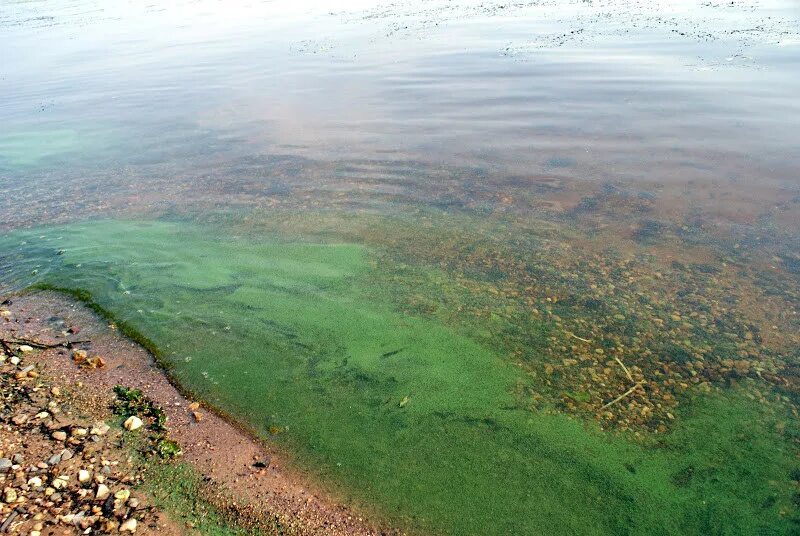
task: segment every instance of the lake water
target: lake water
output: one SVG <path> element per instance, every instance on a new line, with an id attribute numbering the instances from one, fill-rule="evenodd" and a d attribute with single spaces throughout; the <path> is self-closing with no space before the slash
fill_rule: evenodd
<path id="1" fill-rule="evenodd" d="M 37 283 L 89 290 L 96 300 L 156 344 L 185 386 L 279 444 L 314 478 L 356 507 L 405 530 L 429 534 L 790 534 L 798 531 L 800 338 L 800 7 L 789 1 L 613 1 L 249 2 L 103 3 L 80 1 L 7 1 L 0 8 L 0 290 L 15 291 Z"/>

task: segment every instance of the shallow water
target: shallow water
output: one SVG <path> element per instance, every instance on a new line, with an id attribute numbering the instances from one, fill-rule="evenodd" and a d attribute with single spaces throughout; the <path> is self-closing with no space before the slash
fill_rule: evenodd
<path id="1" fill-rule="evenodd" d="M 320 481 L 372 514 L 411 530 L 450 534 L 611 533 L 784 534 L 797 529 L 797 435 L 800 184 L 800 76 L 800 12 L 791 2 L 448 2 L 248 3 L 188 2 L 167 6 L 73 2 L 10 2 L 0 7 L 0 40 L 4 48 L 0 116 L 0 288 L 10 291 L 40 282 L 89 290 L 100 303 L 159 345 L 187 386 L 282 444 Z"/>

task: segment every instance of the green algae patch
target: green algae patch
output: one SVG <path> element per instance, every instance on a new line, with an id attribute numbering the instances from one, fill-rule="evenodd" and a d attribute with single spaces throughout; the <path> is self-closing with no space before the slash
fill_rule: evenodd
<path id="1" fill-rule="evenodd" d="M 10 234 L 0 240 L 0 263 L 8 268 L 0 284 L 19 287 L 36 283 L 81 290 L 83 297 L 152 343 L 182 385 L 292 451 L 297 461 L 336 492 L 410 530 L 447 534 L 787 534 L 796 528 L 792 475 L 796 468 L 791 422 L 777 407 L 753 401 L 737 389 L 703 396 L 684 410 L 674 431 L 645 446 L 562 415 L 527 411 L 518 385 L 528 385 L 525 375 L 482 344 L 435 321 L 395 311 L 388 287 L 376 287 L 371 252 L 357 244 L 311 244 L 225 235 L 223 230 L 177 223 L 104 221 Z"/>

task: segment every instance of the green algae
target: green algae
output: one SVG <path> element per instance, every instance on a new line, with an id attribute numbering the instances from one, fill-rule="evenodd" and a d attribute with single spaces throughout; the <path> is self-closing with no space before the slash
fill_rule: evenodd
<path id="1" fill-rule="evenodd" d="M 82 290 L 80 295 L 150 342 L 180 382 L 215 405 L 282 443 L 296 455 L 297 461 L 355 503 L 373 507 L 394 523 L 422 531 L 456 534 L 786 534 L 797 528 L 792 497 L 795 454 L 785 436 L 795 432 L 777 407 L 755 403 L 737 389 L 700 397 L 680 415 L 674 432 L 647 446 L 605 434 L 573 418 L 521 410 L 517 386 L 527 383 L 524 374 L 487 347 L 433 320 L 397 313 L 385 288 L 372 287 L 371 251 L 356 244 L 305 244 L 227 236 L 219 230 L 175 223 L 106 221 L 12 234 L 0 240 L 0 255 L 20 260 L 0 284 L 43 284 Z"/>

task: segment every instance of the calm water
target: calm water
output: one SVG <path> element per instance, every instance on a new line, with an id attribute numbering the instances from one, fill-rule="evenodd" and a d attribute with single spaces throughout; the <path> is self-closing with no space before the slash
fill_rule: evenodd
<path id="1" fill-rule="evenodd" d="M 798 530 L 798 405 L 800 397 L 800 7 L 791 1 L 646 1 L 218 2 L 200 1 L 147 6 L 134 2 L 4 2 L 0 13 L 0 288 L 9 291 L 37 282 L 85 290 L 160 346 L 188 387 L 283 445 L 308 472 L 355 505 L 412 532 L 453 534 L 788 534 Z"/>

